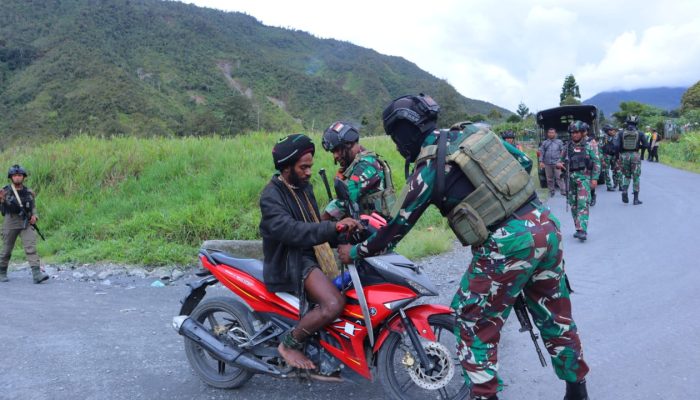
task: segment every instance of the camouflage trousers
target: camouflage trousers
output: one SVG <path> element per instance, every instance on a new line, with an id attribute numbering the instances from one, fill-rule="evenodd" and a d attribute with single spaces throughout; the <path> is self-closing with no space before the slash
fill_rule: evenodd
<path id="1" fill-rule="evenodd" d="M 620 153 L 622 182 L 622 191 L 627 192 L 631 179 L 633 183 L 633 192 L 639 192 L 640 186 L 641 165 L 639 152 L 624 152 Z"/>
<path id="2" fill-rule="evenodd" d="M 564 277 L 563 254 L 559 222 L 545 206 L 539 206 L 529 214 L 513 220 L 491 234 L 483 245 L 472 248 L 473 258 L 461 281 L 460 287 L 453 299 L 451 306 L 456 312 L 458 325 L 455 329 L 458 345 L 458 356 L 464 372 L 465 379 L 472 391 L 472 396 L 490 397 L 501 390 L 503 384 L 498 375 L 498 346 L 501 328 L 510 314 L 518 294 L 523 291 L 529 309 L 544 341 L 556 374 L 562 380 L 573 382 L 582 380 L 589 369 L 582 356 L 582 349 L 576 326 L 572 317 L 571 304 Z"/>
<path id="3" fill-rule="evenodd" d="M 585 171 L 577 171 L 570 174 L 568 186 L 567 201 L 570 207 L 576 231 L 577 230 L 582 230 L 587 233 L 589 217 L 589 212 L 590 196 L 591 192 L 589 172 Z"/>
<path id="4" fill-rule="evenodd" d="M 607 188 L 612 189 L 616 187 L 621 186 L 621 170 L 619 157 L 611 155 L 604 155 L 603 160 L 604 160 L 603 169 L 603 173 L 606 177 Z"/>

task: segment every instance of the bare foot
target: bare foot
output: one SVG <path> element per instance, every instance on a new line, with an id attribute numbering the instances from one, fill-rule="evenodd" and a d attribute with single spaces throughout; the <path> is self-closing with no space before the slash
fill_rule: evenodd
<path id="1" fill-rule="evenodd" d="M 280 354 L 290 366 L 303 369 L 307 369 L 311 370 L 316 368 L 313 362 L 308 358 L 300 351 L 286 347 L 284 344 L 280 343 L 278 347 L 278 350 Z"/>

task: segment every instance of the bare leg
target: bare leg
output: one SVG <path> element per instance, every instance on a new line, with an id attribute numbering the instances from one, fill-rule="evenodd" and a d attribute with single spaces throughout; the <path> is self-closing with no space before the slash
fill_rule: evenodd
<path id="1" fill-rule="evenodd" d="M 297 342 L 302 343 L 312 334 L 333 321 L 341 312 L 345 304 L 343 296 L 327 277 L 322 273 L 320 269 L 314 268 L 309 274 L 304 283 L 305 290 L 310 300 L 318 305 L 302 317 L 296 327 L 292 330 L 291 335 Z M 277 347 L 281 356 L 286 360 L 289 365 L 299 368 L 306 369 L 315 369 L 315 365 L 300 350 L 289 347 L 282 343 Z"/>

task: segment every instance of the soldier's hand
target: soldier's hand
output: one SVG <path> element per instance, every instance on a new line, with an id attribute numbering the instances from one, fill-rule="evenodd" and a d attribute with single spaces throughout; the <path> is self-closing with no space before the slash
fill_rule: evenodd
<path id="1" fill-rule="evenodd" d="M 346 232 L 350 234 L 357 230 L 361 230 L 362 226 L 361 223 L 351 218 L 344 218 L 336 224 L 336 230 L 339 232 Z"/>
<path id="2" fill-rule="evenodd" d="M 542 162 L 539 163 L 539 168 L 543 169 L 544 167 L 544 163 Z"/>
<path id="3" fill-rule="evenodd" d="M 37 220 L 37 216 L 36 215 L 32 215 L 29 220 L 29 222 L 32 226 L 33 225 L 35 224 Z"/>
<path id="4" fill-rule="evenodd" d="M 563 163 L 559 162 L 556 164 L 556 168 L 559 169 L 563 169 Z"/>
<path id="5" fill-rule="evenodd" d="M 590 184 L 591 189 L 596 189 L 598 183 L 597 180 L 593 179 Z"/>
<path id="6" fill-rule="evenodd" d="M 350 256 L 350 251 L 352 247 L 352 245 L 346 244 L 342 244 L 337 247 L 339 257 L 342 263 L 346 265 L 351 264 L 353 261 L 351 257 Z"/>

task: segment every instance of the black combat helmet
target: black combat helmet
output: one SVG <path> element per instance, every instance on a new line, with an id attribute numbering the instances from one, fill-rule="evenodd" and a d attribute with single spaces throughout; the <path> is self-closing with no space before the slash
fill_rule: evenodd
<path id="1" fill-rule="evenodd" d="M 625 121 L 626 125 L 636 127 L 639 121 L 639 120 L 638 116 L 629 114 L 631 115 L 628 115 Z"/>
<path id="2" fill-rule="evenodd" d="M 603 131 L 607 133 L 608 131 L 616 129 L 611 125 L 609 124 L 605 124 L 603 127 Z"/>
<path id="3" fill-rule="evenodd" d="M 391 102 L 385 109 L 382 115 L 384 130 L 392 139 L 401 155 L 409 162 L 414 162 L 420 152 L 421 146 L 426 136 L 437 127 L 437 118 L 440 108 L 438 104 L 430 97 L 421 93 L 417 96 L 409 95 L 400 97 Z"/>
<path id="4" fill-rule="evenodd" d="M 20 174 L 27 178 L 27 173 L 25 169 L 16 163 L 15 165 L 11 166 L 8 171 L 8 179 L 11 179 L 13 175 L 15 175 Z"/>
<path id="5" fill-rule="evenodd" d="M 502 139 L 515 139 L 515 134 L 513 131 L 509 130 L 502 132 L 501 135 Z"/>
<path id="6" fill-rule="evenodd" d="M 359 131 L 353 126 L 350 123 L 342 121 L 336 121 L 329 126 L 324 132 L 322 139 L 322 145 L 325 150 L 331 152 L 335 150 L 338 146 L 350 143 L 354 143 L 359 141 Z"/>

